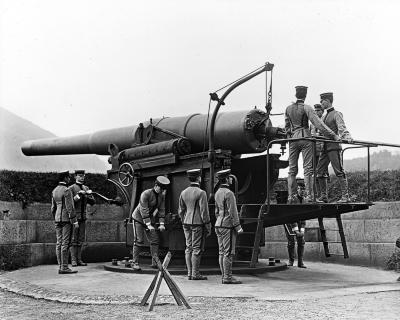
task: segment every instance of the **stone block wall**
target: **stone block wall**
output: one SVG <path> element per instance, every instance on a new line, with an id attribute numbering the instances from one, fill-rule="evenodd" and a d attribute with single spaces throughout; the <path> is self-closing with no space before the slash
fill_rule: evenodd
<path id="1" fill-rule="evenodd" d="M 400 202 L 380 202 L 375 204 L 367 210 L 343 214 L 342 219 L 344 231 L 346 238 L 350 259 L 345 259 L 340 256 L 325 257 L 323 245 L 319 240 L 319 228 L 317 219 L 307 221 L 306 234 L 306 239 L 305 260 L 332 262 L 354 265 L 384 267 L 387 259 L 396 251 L 394 242 L 400 235 Z M 265 246 L 261 251 L 262 257 L 268 257 L 272 256 L 284 259 L 287 259 L 287 243 L 283 226 L 276 226 L 265 229 L 266 242 Z M 341 243 L 329 243 L 329 251 L 334 254 L 343 254 Z M 335 219 L 324 219 L 324 225 L 326 229 L 338 229 Z M 328 241 L 340 241 L 339 233 L 335 231 L 327 231 L 327 235 Z"/>
<path id="2" fill-rule="evenodd" d="M 50 204 L 34 203 L 23 209 L 20 203 L 0 201 L 0 246 L 1 252 L 9 252 L 13 249 L 13 253 L 22 263 L 22 265 L 27 266 L 50 263 L 56 263 L 55 252 L 55 244 L 56 240 L 54 222 L 50 210 Z M 86 231 L 86 244 L 83 249 L 83 259 L 89 262 L 106 261 L 111 261 L 112 258 L 120 258 L 129 255 L 130 248 L 126 247 L 125 241 L 126 237 L 124 223 L 124 215 L 123 208 L 112 205 L 95 205 L 89 209 L 87 224 Z"/>

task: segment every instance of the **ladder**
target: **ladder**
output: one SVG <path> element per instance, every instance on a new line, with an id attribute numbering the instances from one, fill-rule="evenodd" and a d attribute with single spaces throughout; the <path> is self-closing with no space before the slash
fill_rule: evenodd
<path id="1" fill-rule="evenodd" d="M 242 227 L 244 232 L 238 235 L 235 249 L 246 249 L 251 250 L 251 260 L 234 260 L 237 262 L 245 262 L 249 263 L 250 268 L 255 268 L 256 264 L 258 261 L 258 256 L 260 249 L 260 245 L 263 235 L 264 228 L 263 225 L 263 216 L 265 212 L 265 205 L 261 204 L 243 204 L 240 209 L 239 214 Z M 241 239 L 254 236 L 254 240 L 251 245 L 245 245 L 241 244 Z M 256 226 L 255 230 L 249 230 L 251 225 L 253 227 L 256 222 Z"/>
<path id="2" fill-rule="evenodd" d="M 349 258 L 349 255 L 346 242 L 345 235 L 343 230 L 343 226 L 340 214 L 338 214 L 335 216 L 338 228 L 339 229 L 325 229 L 322 217 L 319 217 L 318 220 L 320 230 L 321 240 L 323 244 L 325 255 L 327 257 L 334 256 L 332 255 L 342 256 L 346 259 Z M 343 250 L 343 254 L 336 254 L 330 253 L 329 248 L 329 243 L 341 243 L 342 245 Z M 339 233 L 340 237 L 340 241 L 329 241 L 327 240 L 326 231 L 335 231 Z"/>

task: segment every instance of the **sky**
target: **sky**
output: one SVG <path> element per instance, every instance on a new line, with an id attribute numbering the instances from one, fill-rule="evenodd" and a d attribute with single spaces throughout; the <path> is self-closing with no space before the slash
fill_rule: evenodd
<path id="1" fill-rule="evenodd" d="M 273 75 L 273 113 L 281 113 L 294 99 L 294 85 L 305 85 L 309 87 L 306 103 L 312 105 L 319 102 L 319 93 L 330 91 L 334 92 L 334 106 L 343 113 L 347 127 L 355 139 L 386 142 L 400 144 L 400 137 L 398 93 L 400 89 L 400 42 L 398 37 L 400 1 L 312 0 L 274 1 L 236 0 L 169 1 L 43 0 L 0 0 L 0 106 L 60 136 L 78 135 L 104 129 L 133 125 L 156 117 L 185 115 L 193 113 L 207 113 L 209 93 L 268 62 L 275 64 Z M 240 87 L 229 96 L 221 111 L 242 110 L 265 106 L 265 76 L 260 76 Z M 274 126 L 283 126 L 283 116 L 273 116 L 272 121 Z"/>

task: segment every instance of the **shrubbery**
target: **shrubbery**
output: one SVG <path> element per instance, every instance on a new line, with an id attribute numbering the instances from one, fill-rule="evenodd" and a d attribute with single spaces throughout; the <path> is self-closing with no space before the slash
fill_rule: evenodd
<path id="1" fill-rule="evenodd" d="M 58 183 L 58 175 L 54 172 L 47 173 L 35 172 L 24 172 L 1 170 L 0 173 L 0 200 L 5 201 L 12 201 L 21 202 L 24 207 L 33 202 L 47 203 L 51 203 L 51 193 L 52 191 Z M 91 174 L 86 174 L 85 183 L 93 190 L 109 198 L 114 198 L 116 194 L 116 189 L 114 185 L 107 181 L 106 175 L 100 174 Z"/>
<path id="2" fill-rule="evenodd" d="M 386 171 L 370 171 L 370 201 L 400 201 L 400 170 L 388 170 Z M 350 195 L 353 201 L 367 201 L 367 171 L 360 171 L 358 172 L 353 172 L 347 173 Z M 332 175 L 330 176 L 329 191 L 329 199 L 333 200 L 338 198 L 341 194 L 338 180 L 336 176 Z M 274 190 L 287 190 L 287 185 L 286 181 L 281 180 L 276 183 Z"/>

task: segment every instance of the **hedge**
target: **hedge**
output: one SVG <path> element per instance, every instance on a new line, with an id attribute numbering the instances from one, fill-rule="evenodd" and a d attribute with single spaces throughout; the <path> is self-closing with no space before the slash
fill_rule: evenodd
<path id="1" fill-rule="evenodd" d="M 22 172 L 18 171 L 0 170 L 0 200 L 13 202 L 11 201 L 21 202 L 24 207 L 33 202 L 47 203 L 51 203 L 51 195 L 52 191 L 58 183 L 58 175 L 54 172 L 45 173 L 39 172 Z M 106 175 L 102 174 L 95 174 L 87 173 L 85 179 L 85 184 L 89 186 L 92 190 L 104 195 L 109 198 L 114 198 L 116 195 L 116 189 L 114 185 L 107 181 Z"/>
<path id="2" fill-rule="evenodd" d="M 57 173 L 53 172 L 48 173 L 34 172 L 23 172 L 4 170 L 0 170 L 0 200 L 5 201 L 14 201 L 21 202 L 24 207 L 33 202 L 48 203 L 51 201 L 51 193 L 58 182 Z M 386 171 L 372 171 L 370 175 L 370 201 L 400 201 L 400 170 L 388 170 Z M 367 175 L 365 171 L 348 173 L 349 189 L 353 201 L 367 201 Z M 114 185 L 107 181 L 106 175 L 100 174 L 93 174 L 87 173 L 85 183 L 93 190 L 110 198 L 115 198 L 116 194 L 116 189 Z M 336 199 L 340 194 L 339 182 L 335 176 L 331 176 L 329 186 L 329 199 Z M 283 178 L 274 185 L 274 190 L 287 190 L 287 183 Z"/>
<path id="3" fill-rule="evenodd" d="M 400 170 L 388 170 L 384 171 L 370 171 L 370 201 L 400 201 Z M 349 193 L 352 201 L 359 201 L 363 202 L 367 201 L 367 171 L 359 171 L 357 172 L 351 172 L 347 173 L 349 188 Z M 331 174 L 329 185 L 328 183 L 329 191 L 329 199 L 334 200 L 339 198 L 340 194 L 340 186 L 337 177 Z M 287 184 L 285 179 L 281 179 L 274 185 L 274 190 L 287 190 Z"/>

